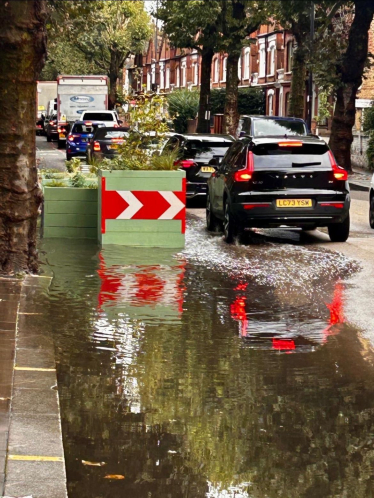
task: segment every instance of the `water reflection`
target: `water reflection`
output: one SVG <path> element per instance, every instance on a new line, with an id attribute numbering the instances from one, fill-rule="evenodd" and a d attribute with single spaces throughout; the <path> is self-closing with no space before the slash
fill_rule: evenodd
<path id="1" fill-rule="evenodd" d="M 228 248 L 216 266 L 222 241 L 206 238 L 213 260 L 205 266 L 209 251 L 202 243 L 206 235 L 196 226 L 189 226 L 189 236 L 197 242 L 182 255 L 153 249 L 141 255 L 138 250 L 117 251 L 111 248 L 97 254 L 97 248 L 83 243 L 54 241 L 43 242 L 47 261 L 55 276 L 47 306 L 46 327 L 53 323 L 58 364 L 58 376 L 70 498 L 121 498 L 125 496 L 140 498 L 356 497 L 365 498 L 374 495 L 373 467 L 374 463 L 374 378 L 370 362 L 371 352 L 364 349 L 357 332 L 344 322 L 344 287 L 342 280 L 352 269 L 348 261 L 336 257 L 337 265 L 325 271 L 327 263 L 333 260 L 327 252 L 300 250 L 280 248 L 288 276 L 287 282 L 273 244 L 256 249 Z M 81 461 L 106 462 L 102 467 L 86 467 Z M 308 260 L 310 268 L 300 272 L 302 261 Z M 265 266 L 280 271 L 265 276 Z M 125 476 L 120 480 L 110 480 L 109 475 Z M 248 271 L 243 271 L 245 258 Z"/>

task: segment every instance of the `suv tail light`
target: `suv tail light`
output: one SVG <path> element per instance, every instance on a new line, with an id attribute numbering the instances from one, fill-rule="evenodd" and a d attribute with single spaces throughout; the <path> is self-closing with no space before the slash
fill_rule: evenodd
<path id="1" fill-rule="evenodd" d="M 92 126 L 92 122 L 87 121 L 86 123 L 85 121 L 85 126 Z"/>
<path id="2" fill-rule="evenodd" d="M 68 138 L 69 141 L 74 141 L 74 136 L 73 135 L 69 135 Z"/>
<path id="3" fill-rule="evenodd" d="M 100 143 L 96 141 L 95 140 L 93 150 L 96 151 L 101 151 Z"/>
<path id="4" fill-rule="evenodd" d="M 234 180 L 237 182 L 243 182 L 248 181 L 252 178 L 254 169 L 254 161 L 253 152 L 249 151 L 247 155 L 247 163 L 245 168 L 241 170 L 235 172 L 234 176 Z"/>
<path id="5" fill-rule="evenodd" d="M 331 151 L 328 151 L 330 161 L 335 179 L 344 181 L 348 180 L 348 174 L 346 170 L 338 165 L 336 162 L 335 158 Z"/>
<path id="6" fill-rule="evenodd" d="M 188 168 L 196 164 L 195 163 L 193 160 L 177 160 L 179 161 L 175 161 L 174 165 L 179 166 L 184 168 Z"/>

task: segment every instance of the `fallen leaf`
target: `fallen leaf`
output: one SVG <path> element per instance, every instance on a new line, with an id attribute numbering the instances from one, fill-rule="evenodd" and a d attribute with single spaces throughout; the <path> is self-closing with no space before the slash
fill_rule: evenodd
<path id="1" fill-rule="evenodd" d="M 126 478 L 122 475 L 108 475 L 103 478 L 107 479 L 118 480 L 122 480 Z"/>
<path id="2" fill-rule="evenodd" d="M 94 466 L 101 467 L 107 464 L 104 462 L 94 462 L 82 460 L 82 463 L 85 465 L 90 466 Z"/>

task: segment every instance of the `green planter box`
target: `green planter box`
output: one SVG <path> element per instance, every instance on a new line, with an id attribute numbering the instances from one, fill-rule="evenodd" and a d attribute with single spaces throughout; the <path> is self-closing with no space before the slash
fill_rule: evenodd
<path id="1" fill-rule="evenodd" d="M 98 190 L 94 189 L 90 189 L 67 187 L 44 187 L 43 225 L 43 238 L 56 238 L 97 239 Z"/>
<path id="2" fill-rule="evenodd" d="M 185 172 L 181 171 L 100 171 L 98 185 L 99 189 L 98 230 L 98 238 L 101 245 L 113 244 L 130 246 L 184 248 L 185 239 L 185 221 L 186 187 Z"/>

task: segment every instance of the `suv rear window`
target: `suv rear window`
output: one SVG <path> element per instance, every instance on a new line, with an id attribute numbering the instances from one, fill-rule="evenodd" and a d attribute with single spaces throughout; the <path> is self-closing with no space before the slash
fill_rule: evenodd
<path id="1" fill-rule="evenodd" d="M 74 124 L 72 129 L 72 133 L 87 134 L 92 133 L 98 128 L 98 124 L 94 124 L 89 126 L 84 124 Z"/>
<path id="2" fill-rule="evenodd" d="M 303 136 L 307 135 L 306 130 L 304 123 L 300 121 L 286 120 L 258 119 L 254 119 L 253 122 L 254 137 L 267 136 L 281 136 L 288 135 L 293 136 L 298 135 Z"/>
<path id="3" fill-rule="evenodd" d="M 113 138 L 123 138 L 128 136 L 128 133 L 125 131 L 112 129 L 102 128 L 100 130 L 99 128 L 95 135 L 95 140 L 109 140 Z"/>
<path id="4" fill-rule="evenodd" d="M 195 140 L 187 141 L 184 148 L 183 156 L 187 158 L 202 160 L 209 160 L 216 156 L 223 157 L 228 149 L 232 144 L 232 142 L 214 142 Z"/>
<path id="5" fill-rule="evenodd" d="M 254 166 L 258 168 L 265 169 L 293 168 L 312 167 L 331 168 L 331 163 L 328 153 L 329 149 L 327 145 L 323 144 L 306 144 L 296 147 L 282 147 L 276 142 L 271 144 L 261 144 L 257 145 L 253 148 L 254 158 Z"/>
<path id="6" fill-rule="evenodd" d="M 98 112 L 85 112 L 84 116 L 84 120 L 103 121 L 115 121 L 115 117 L 112 113 Z"/>

